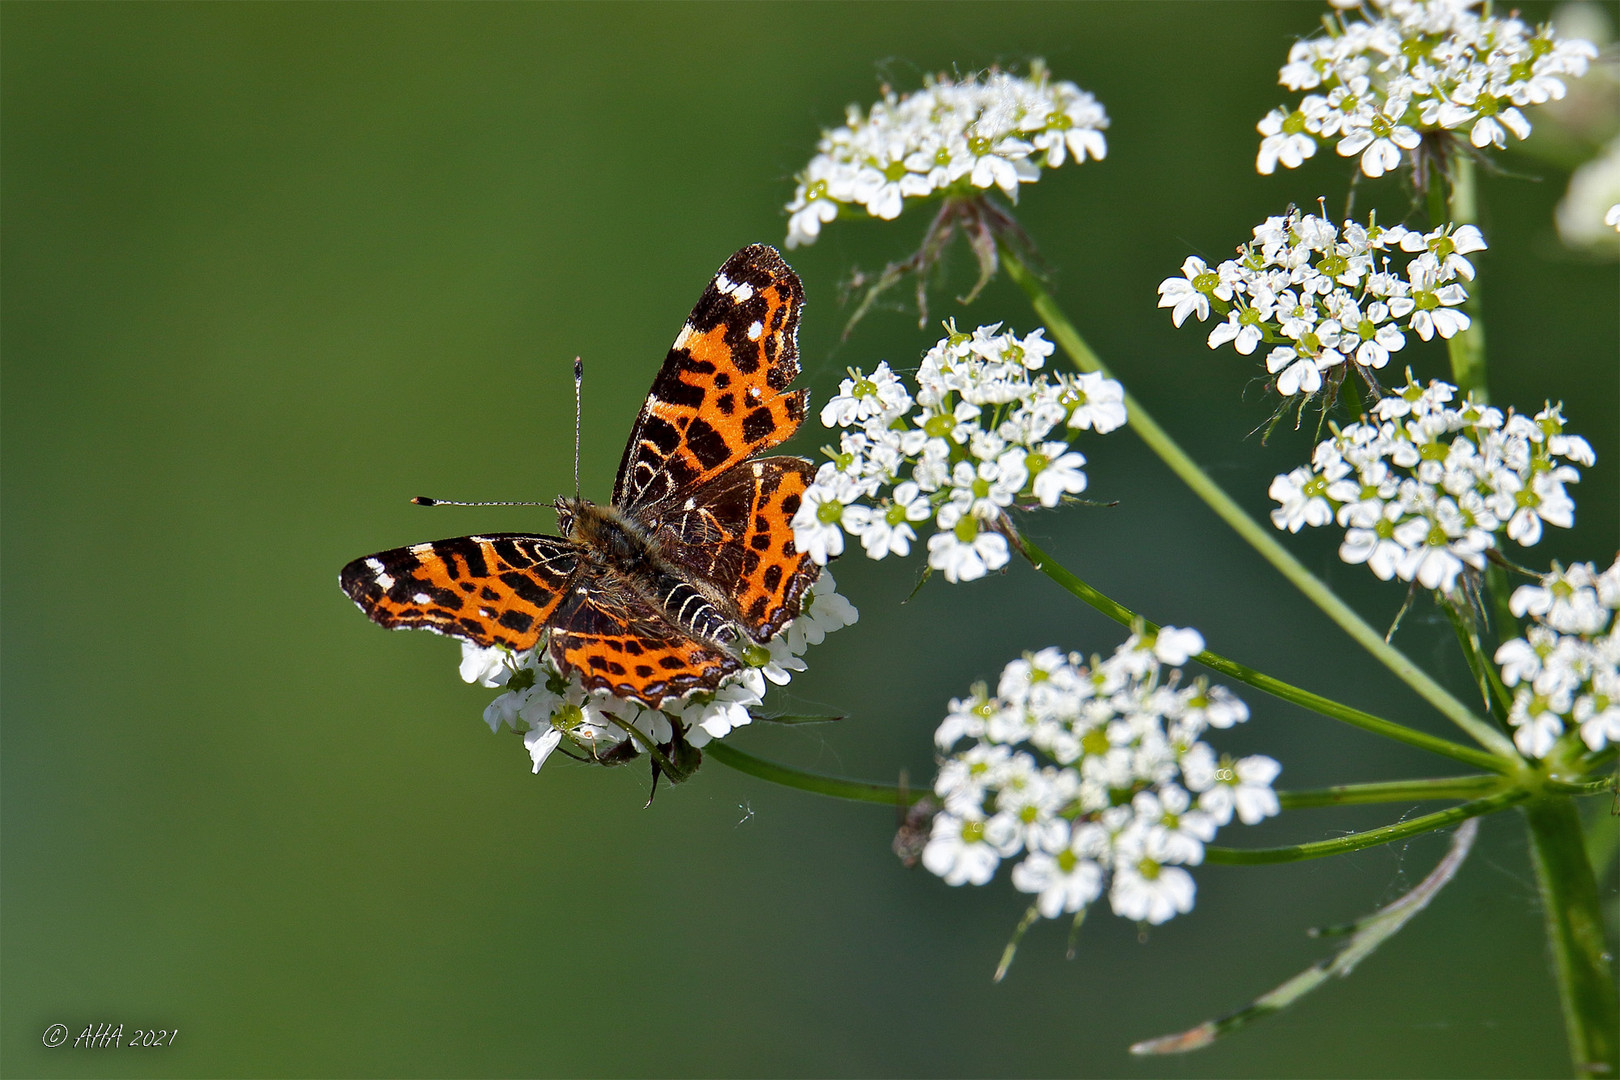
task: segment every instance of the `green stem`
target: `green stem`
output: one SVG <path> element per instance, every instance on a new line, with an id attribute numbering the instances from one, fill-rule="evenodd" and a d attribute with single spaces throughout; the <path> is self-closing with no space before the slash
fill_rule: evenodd
<path id="1" fill-rule="evenodd" d="M 1517 752 L 1511 741 L 1490 725 L 1475 717 L 1470 709 L 1389 643 L 1279 544 L 1273 536 L 1247 515 L 1173 440 L 1127 390 L 1124 398 L 1129 424 L 1170 469 L 1230 527 L 1345 632 L 1424 699 L 1493 754 L 1516 762 Z M 1080 370 L 1114 377 L 1084 340 L 1030 267 L 1008 245 L 1001 245 L 1002 264 L 1011 278 L 1025 290 L 1036 312 L 1059 345 Z"/>
<path id="2" fill-rule="evenodd" d="M 1472 394 L 1477 402 L 1489 401 L 1487 378 L 1485 332 L 1478 285 L 1474 282 L 1462 307 L 1470 319 L 1470 326 L 1446 341 L 1454 381 L 1463 392 Z M 1454 152 L 1448 155 L 1451 189 L 1448 207 L 1443 194 L 1437 200 L 1434 194 L 1442 189 L 1443 181 L 1437 176 L 1431 176 L 1429 205 L 1432 228 L 1437 228 L 1449 221 L 1457 225 L 1478 223 L 1476 170 L 1473 160 L 1465 152 Z M 1436 202 L 1441 204 L 1437 213 Z"/>
<path id="3" fill-rule="evenodd" d="M 1496 793 L 1503 788 L 1504 779 L 1493 775 L 1479 775 L 1332 786 L 1328 788 L 1277 792 L 1282 809 L 1293 809 L 1425 800 L 1472 799 Z"/>
<path id="4" fill-rule="evenodd" d="M 738 771 L 779 785 L 837 798 L 896 806 L 908 805 L 920 796 L 909 797 L 897 786 L 828 777 L 761 759 L 740 750 L 721 740 L 713 740 L 702 748 L 706 756 Z"/>
<path id="5" fill-rule="evenodd" d="M 1279 791 L 1277 795 L 1283 810 L 1424 800 L 1469 799 L 1497 793 L 1505 781 L 1498 777 L 1486 775 L 1355 784 L 1297 791 Z M 928 792 L 907 792 L 899 786 L 834 778 L 759 758 L 718 739 L 703 747 L 706 756 L 739 771 L 773 783 L 828 796 L 891 806 L 914 804 Z"/>
<path id="6" fill-rule="evenodd" d="M 1300 688 L 1254 670 L 1220 655 L 1205 650 L 1194 658 L 1211 669 L 1277 697 L 1370 732 L 1494 772 L 1505 773 L 1516 769 L 1515 761 L 1407 727 Z M 1140 622 L 1155 633 L 1160 628 L 1102 594 L 1065 569 L 1015 530 L 1009 529 L 1013 543 L 1033 566 L 1072 594 L 1102 613 L 1126 626 Z M 1470 717 L 1470 722 L 1495 735 L 1495 730 Z"/>
<path id="7" fill-rule="evenodd" d="M 1441 811 L 1375 829 L 1327 840 L 1277 848 L 1242 849 L 1208 846 L 1204 849 L 1204 862 L 1209 864 L 1248 865 L 1285 863 L 1342 854 L 1391 842 L 1449 826 L 1473 817 L 1501 810 L 1527 799 L 1529 794 L 1521 790 L 1509 790 Z"/>
<path id="8" fill-rule="evenodd" d="M 1620 1012 L 1613 969 L 1605 943 L 1602 908 L 1593 871 L 1586 857 L 1578 815 L 1571 799 L 1539 800 L 1526 807 L 1533 857 L 1567 1035 L 1576 1076 L 1613 1078 L 1620 1074 L 1620 1042 L 1615 1021 Z"/>

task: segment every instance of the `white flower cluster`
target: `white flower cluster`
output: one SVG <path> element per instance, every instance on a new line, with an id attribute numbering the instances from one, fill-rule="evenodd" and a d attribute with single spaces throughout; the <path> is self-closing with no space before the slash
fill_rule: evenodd
<path id="1" fill-rule="evenodd" d="M 1515 16 L 1480 15 L 1477 0 L 1366 0 L 1366 21 L 1342 15 L 1330 23 L 1326 36 L 1296 42 L 1279 74 L 1279 83 L 1293 91 L 1308 91 L 1296 107 L 1276 107 L 1257 125 L 1262 138 L 1256 164 L 1260 174 L 1271 174 L 1278 164 L 1294 169 L 1315 153 L 1319 142 L 1335 142 L 1339 156 L 1360 156 L 1360 170 L 1374 179 L 1399 166 L 1404 151 L 1414 150 L 1428 131 L 1466 131 L 1473 147 L 1505 147 L 1507 133 L 1524 140 L 1532 128 L 1520 109 L 1565 97 L 1565 78 L 1582 76 L 1598 51 L 1590 41 L 1559 38 L 1551 26 L 1532 29 Z"/>
<path id="2" fill-rule="evenodd" d="M 747 645 L 741 652 L 743 667 L 710 692 L 696 691 L 652 709 L 604 690 L 585 690 L 577 674 L 561 675 L 547 650 L 545 641 L 518 657 L 501 648 L 483 648 L 462 642 L 461 676 L 465 681 L 491 687 L 511 687 L 485 707 L 484 718 L 494 732 L 506 727 L 523 734 L 535 773 L 565 740 L 584 757 L 598 760 L 630 737 L 629 726 L 657 746 L 669 743 L 674 735 L 673 721 L 681 723 L 687 743 L 697 748 L 752 722 L 751 708 L 761 703 L 768 684 L 786 685 L 794 672 L 807 669 L 801 655 L 831 632 L 858 621 L 857 610 L 839 593 L 831 575 L 824 571 L 805 597 L 801 613 L 764 646 Z"/>
<path id="3" fill-rule="evenodd" d="M 1071 157 L 1078 162 L 1105 157 L 1107 115 L 1094 96 L 1065 81 L 1054 81 L 1038 60 L 1026 78 L 995 70 L 954 80 L 943 75 L 926 82 L 922 90 L 898 97 L 890 91 L 867 112 L 851 104 L 844 126 L 824 132 L 787 208 L 790 215 L 786 245 L 791 248 L 815 242 L 823 225 L 858 206 L 877 219 L 892 220 L 899 215 L 906 200 L 996 187 L 1016 202 L 1018 185 L 1038 180 L 1041 166 L 1055 168 Z"/>
<path id="4" fill-rule="evenodd" d="M 1208 728 L 1228 728 L 1248 718 L 1248 707 L 1227 689 L 1197 679 L 1184 686 L 1177 666 L 1204 648 L 1197 631 L 1164 627 L 1156 635 L 1135 633 L 1109 658 L 1084 666 L 1081 656 L 1049 648 L 1006 665 L 994 696 L 981 683 L 967 699 L 953 700 L 935 742 L 946 753 L 933 789 L 941 804 L 922 854 L 923 865 L 952 885 L 988 883 L 1002 860 L 1025 856 L 1011 871 L 1012 883 L 1022 892 L 1034 894 L 1038 912 L 1049 919 L 1083 910 L 1107 889 L 1112 910 L 1125 918 L 1158 924 L 1193 907 L 1194 883 L 1185 867 L 1201 863 L 1205 844 L 1234 817 L 1250 825 L 1280 811 L 1272 786 L 1281 766 L 1270 757 L 1221 758 L 1200 738 Z"/>
<path id="5" fill-rule="evenodd" d="M 977 579 L 1009 562 L 1007 539 L 993 528 L 1006 508 L 1019 502 L 1053 506 L 1086 488 L 1085 458 L 1053 435 L 1058 428 L 1110 432 L 1124 423 L 1123 389 L 1118 383 L 1094 374 L 1038 373 L 1054 349 L 1040 328 L 1021 338 L 995 324 L 963 334 L 947 323 L 948 334 L 922 357 L 915 398 L 884 361 L 870 376 L 854 369 L 820 413 L 825 427 L 842 429 L 838 448 L 825 451 L 833 459 L 822 465 L 793 519 L 796 545 L 820 563 L 843 552 L 845 533 L 859 537 L 870 559 L 907 555 L 918 536 L 913 526 L 932 518 L 937 530 L 927 541 L 929 564 L 952 582 Z"/>
<path id="6" fill-rule="evenodd" d="M 1505 642 L 1495 653 L 1505 685 L 1516 688 L 1509 717 L 1517 747 L 1534 759 L 1547 757 L 1565 734 L 1578 732 L 1582 742 L 1594 753 L 1620 741 L 1620 623 L 1614 616 L 1620 608 L 1620 562 L 1619 558 L 1602 574 L 1589 562 L 1545 574 L 1539 586 L 1522 586 L 1510 597 L 1510 608 L 1518 617 L 1530 616 L 1533 622 L 1524 638 Z"/>
<path id="7" fill-rule="evenodd" d="M 1382 580 L 1414 581 L 1427 589 L 1451 592 L 1464 566 L 1482 570 L 1487 551 L 1497 546 L 1499 531 L 1526 548 L 1540 541 L 1544 524 L 1567 528 L 1573 524 L 1574 504 L 1564 487 L 1580 478 L 1572 463 L 1592 466 L 1595 453 L 1583 437 L 1565 434 L 1561 406 L 1549 405 L 1532 417 L 1475 403 L 1470 396 L 1454 407 L 1455 386 L 1435 380 L 1425 388 L 1413 383 L 1374 404 L 1371 418 L 1347 425 L 1316 446 L 1311 465 L 1274 478 L 1268 493 L 1279 504 L 1270 514 L 1275 527 L 1293 532 L 1336 522 L 1347 530 L 1338 554 L 1347 564 L 1365 564 Z"/>
<path id="8" fill-rule="evenodd" d="M 1487 246 L 1475 225 L 1445 226 L 1428 233 L 1345 220 L 1342 230 L 1326 218 L 1292 209 L 1253 229 L 1253 240 L 1239 248 L 1237 256 L 1211 269 L 1198 257 L 1188 257 L 1180 275 L 1158 285 L 1159 307 L 1170 307 L 1177 327 L 1191 314 L 1207 321 L 1212 307 L 1227 316 L 1207 337 L 1211 350 L 1229 342 L 1241 354 L 1250 355 L 1263 343 L 1278 343 L 1266 356 L 1266 367 L 1283 397 L 1315 394 L 1336 370 L 1360 370 L 1370 385 L 1377 386 L 1369 371 L 1386 367 L 1391 354 L 1404 348 L 1408 331 L 1427 341 L 1436 335 L 1447 339 L 1470 326 L 1470 317 L 1458 309 L 1467 296 L 1458 279 L 1472 281 L 1475 269 L 1466 256 Z M 1411 255 L 1402 272 L 1391 265 L 1391 253 Z"/>

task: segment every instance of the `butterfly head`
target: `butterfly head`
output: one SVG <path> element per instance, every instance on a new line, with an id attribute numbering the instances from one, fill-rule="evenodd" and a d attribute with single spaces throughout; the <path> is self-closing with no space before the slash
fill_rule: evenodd
<path id="1" fill-rule="evenodd" d="M 581 514 L 587 514 L 594 505 L 579 497 L 558 496 L 553 505 L 557 515 L 558 529 L 562 536 L 572 539 L 576 539 L 577 522 Z"/>

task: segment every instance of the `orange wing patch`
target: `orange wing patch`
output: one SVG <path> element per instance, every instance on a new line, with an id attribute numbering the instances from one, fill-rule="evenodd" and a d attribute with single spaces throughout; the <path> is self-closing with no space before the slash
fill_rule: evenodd
<path id="1" fill-rule="evenodd" d="M 748 464 L 754 483 L 749 517 L 738 546 L 741 553 L 737 579 L 731 586 L 741 622 L 755 640 L 764 643 L 799 613 L 802 595 L 818 576 L 820 568 L 809 556 L 796 550 L 791 521 L 815 472 L 815 465 L 796 456 L 761 459 Z"/>
<path id="2" fill-rule="evenodd" d="M 351 562 L 340 572 L 340 586 L 372 620 L 388 628 L 420 628 L 461 638 L 485 647 L 502 646 L 517 651 L 535 646 L 560 602 L 579 563 L 577 551 L 560 538 L 519 534 L 499 534 L 442 540 L 386 551 Z"/>
<path id="3" fill-rule="evenodd" d="M 785 389 L 799 373 L 796 333 L 803 302 L 802 285 L 778 253 L 765 245 L 752 245 L 734 254 L 719 271 L 688 318 L 656 378 L 627 445 L 615 488 L 614 503 L 624 510 L 693 490 L 754 454 L 777 445 L 793 434 L 804 418 L 806 392 Z"/>
<path id="4" fill-rule="evenodd" d="M 579 595 L 579 606 L 561 615 L 550 636 L 550 652 L 562 671 L 577 671 L 586 688 L 606 690 L 622 698 L 633 698 L 654 709 L 665 699 L 699 688 L 714 689 L 724 677 L 740 668 L 738 659 L 683 634 L 638 600 L 587 591 Z"/>

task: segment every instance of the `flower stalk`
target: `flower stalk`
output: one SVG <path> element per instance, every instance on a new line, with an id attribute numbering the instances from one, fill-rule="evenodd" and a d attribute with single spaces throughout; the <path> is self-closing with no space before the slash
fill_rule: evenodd
<path id="1" fill-rule="evenodd" d="M 1620 1031 L 1615 1022 L 1620 1013 L 1613 963 L 1605 939 L 1603 914 L 1595 876 L 1586 856 L 1578 814 L 1572 799 L 1562 798 L 1532 801 L 1524 810 L 1531 838 L 1531 851 L 1575 1075 L 1582 1078 L 1620 1076 Z"/>

